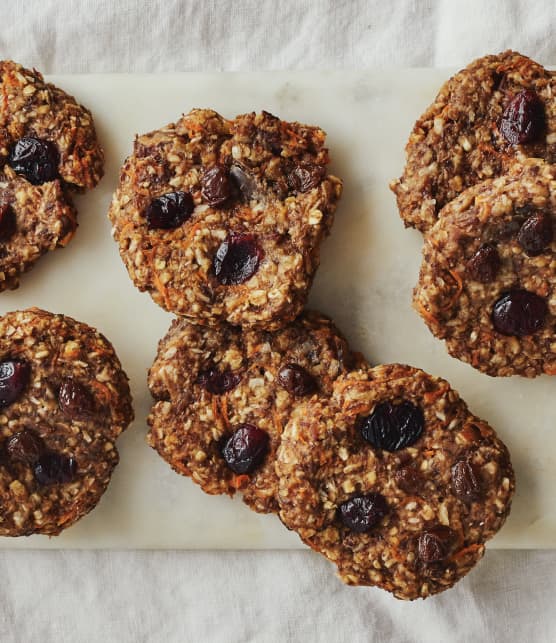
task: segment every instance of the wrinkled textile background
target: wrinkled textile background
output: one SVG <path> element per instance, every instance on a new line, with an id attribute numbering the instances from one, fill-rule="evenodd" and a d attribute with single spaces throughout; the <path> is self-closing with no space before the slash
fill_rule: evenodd
<path id="1" fill-rule="evenodd" d="M 354 643 L 373 641 L 405 642 L 414 641 L 556 641 L 554 594 L 556 587 L 556 552 L 489 551 L 481 565 L 451 592 L 423 602 L 402 604 L 379 590 L 343 587 L 324 560 L 309 552 L 0 552 L 0 640 L 4 643 L 148 642 L 343 641 Z M 537 58 L 541 63 L 556 65 L 556 4 L 551 0 L 531 2 L 489 1 L 330 0 L 326 1 L 208 0 L 180 1 L 86 0 L 0 1 L 0 55 L 38 68 L 46 73 L 306 69 L 375 66 L 465 66 L 472 58 L 511 47 Z"/>

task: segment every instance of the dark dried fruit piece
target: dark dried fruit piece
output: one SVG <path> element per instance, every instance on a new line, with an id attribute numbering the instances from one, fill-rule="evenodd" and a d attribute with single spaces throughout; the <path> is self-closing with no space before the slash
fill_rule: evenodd
<path id="1" fill-rule="evenodd" d="M 204 371 L 200 372 L 196 382 L 213 395 L 221 395 L 233 389 L 238 385 L 242 378 L 241 374 L 230 370 L 219 372 L 216 368 L 212 367 Z"/>
<path id="2" fill-rule="evenodd" d="M 74 458 L 55 453 L 47 453 L 39 458 L 34 467 L 34 473 L 36 481 L 42 485 L 47 485 L 70 482 L 74 480 L 77 472 L 77 463 Z"/>
<path id="3" fill-rule="evenodd" d="M 153 199 L 145 211 L 145 216 L 147 220 L 148 229 L 174 229 L 180 226 L 190 218 L 194 208 L 194 203 L 191 194 L 186 192 L 178 191 L 165 194 L 157 198 Z"/>
<path id="4" fill-rule="evenodd" d="M 386 401 L 378 404 L 370 415 L 359 420 L 359 428 L 364 439 L 377 448 L 393 452 L 408 447 L 415 443 L 421 435 L 424 427 L 424 418 L 422 410 L 408 401 L 397 403 Z"/>
<path id="5" fill-rule="evenodd" d="M 541 212 L 537 212 L 528 217 L 520 228 L 517 238 L 518 242 L 529 257 L 537 256 L 547 249 L 553 239 L 553 228 L 550 216 Z"/>
<path id="6" fill-rule="evenodd" d="M 249 200 L 255 194 L 257 186 L 255 179 L 243 168 L 237 164 L 233 164 L 230 168 L 230 178 L 245 200 Z"/>
<path id="7" fill-rule="evenodd" d="M 287 180 L 289 186 L 293 191 L 303 193 L 307 192 L 317 187 L 322 180 L 325 174 L 325 168 L 322 166 L 308 163 L 301 165 L 297 165 L 288 173 Z"/>
<path id="8" fill-rule="evenodd" d="M 219 247 L 216 253 L 213 263 L 215 275 L 220 284 L 225 285 L 238 285 L 245 282 L 255 274 L 264 255 L 263 251 L 254 235 L 239 233 L 231 233 L 228 237 Z"/>
<path id="9" fill-rule="evenodd" d="M 454 533 L 450 528 L 443 526 L 439 526 L 432 529 L 427 530 L 420 535 L 418 542 L 418 557 L 425 563 L 432 563 L 441 561 L 445 559 L 450 555 L 454 542 Z"/>
<path id="10" fill-rule="evenodd" d="M 345 526 L 358 533 L 365 533 L 380 523 L 389 510 L 388 504 L 385 499 L 381 494 L 373 492 L 365 495 L 356 496 L 341 504 L 339 508 L 341 520 Z"/>
<path id="11" fill-rule="evenodd" d="M 421 473 L 413 466 L 407 466 L 398 470 L 395 474 L 394 478 L 397 486 L 403 491 L 409 494 L 414 494 L 420 491 L 425 481 Z"/>
<path id="12" fill-rule="evenodd" d="M 0 241 L 6 241 L 15 233 L 17 226 L 15 213 L 12 207 L 8 204 L 0 205 Z"/>
<path id="13" fill-rule="evenodd" d="M 505 335 L 518 336 L 526 336 L 534 333 L 543 327 L 548 310 L 547 302 L 541 297 L 529 291 L 520 289 L 514 289 L 500 297 L 494 305 L 492 315 L 493 325 L 498 332 Z"/>
<path id="14" fill-rule="evenodd" d="M 0 363 L 0 408 L 3 408 L 13 403 L 22 393 L 28 385 L 30 376 L 30 366 L 27 362 L 20 360 L 5 360 Z"/>
<path id="15" fill-rule="evenodd" d="M 227 464 L 235 473 L 240 474 L 251 473 L 255 468 L 261 464 L 268 450 L 269 444 L 269 435 L 264 431 L 251 424 L 245 423 L 238 426 L 233 434 L 226 442 L 222 450 L 222 454 Z"/>
<path id="16" fill-rule="evenodd" d="M 467 270 L 471 278 L 482 283 L 489 283 L 495 280 L 501 265 L 501 262 L 496 247 L 491 244 L 483 244 L 467 262 Z"/>
<path id="17" fill-rule="evenodd" d="M 59 159 L 58 152 L 54 144 L 48 141 L 32 137 L 24 137 L 17 141 L 12 149 L 8 159 L 8 163 L 16 173 L 23 175 L 28 181 L 34 185 L 39 185 L 58 178 L 58 165 Z"/>
<path id="18" fill-rule="evenodd" d="M 281 386 L 293 395 L 301 397 L 312 393 L 317 390 L 317 383 L 314 377 L 300 365 L 293 363 L 288 363 L 281 368 L 278 374 L 278 380 Z"/>
<path id="19" fill-rule="evenodd" d="M 479 470 L 473 464 L 466 460 L 462 460 L 455 463 L 451 469 L 452 483 L 452 488 L 455 495 L 461 500 L 465 502 L 471 502 L 479 499 L 483 496 L 483 492 Z"/>
<path id="20" fill-rule="evenodd" d="M 61 384 L 58 395 L 59 406 L 63 413 L 70 418 L 79 417 L 89 417 L 94 414 L 95 406 L 94 399 L 90 391 L 81 384 L 72 378 L 66 378 Z"/>
<path id="21" fill-rule="evenodd" d="M 531 143 L 541 139 L 544 134 L 546 127 L 545 110 L 543 102 L 533 90 L 523 90 L 512 99 L 504 111 L 499 126 L 500 131 L 504 138 L 512 145 Z"/>
<path id="22" fill-rule="evenodd" d="M 227 169 L 221 166 L 215 166 L 206 170 L 203 174 L 201 178 L 202 195 L 206 201 L 211 206 L 216 206 L 221 205 L 227 201 L 232 193 L 229 173 Z"/>
<path id="23" fill-rule="evenodd" d="M 37 434 L 30 430 L 23 430 L 12 435 L 7 442 L 6 451 L 11 460 L 17 461 L 29 464 L 34 464 L 45 451 L 46 448 L 43 440 Z"/>

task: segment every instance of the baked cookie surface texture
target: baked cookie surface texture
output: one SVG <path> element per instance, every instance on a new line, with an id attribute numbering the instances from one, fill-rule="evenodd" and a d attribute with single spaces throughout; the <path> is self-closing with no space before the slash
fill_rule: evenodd
<path id="1" fill-rule="evenodd" d="M 76 213 L 69 195 L 72 190 L 80 191 L 94 187 L 102 177 L 104 160 L 103 153 L 98 143 L 91 113 L 72 97 L 53 85 L 45 82 L 41 74 L 35 70 L 29 70 L 11 61 L 0 61 L 0 291 L 18 287 L 21 274 L 30 269 L 44 253 L 69 244 L 77 228 Z"/>
<path id="2" fill-rule="evenodd" d="M 331 227 L 336 204 L 341 192 L 341 181 L 327 173 L 328 152 L 324 145 L 325 133 L 317 127 L 285 122 L 266 112 L 246 114 L 229 121 L 212 110 L 195 109 L 175 123 L 136 138 L 132 155 L 125 161 L 109 213 L 122 258 L 134 283 L 140 290 L 149 292 L 155 302 L 167 310 L 201 324 L 213 324 L 224 321 L 239 326 L 270 330 L 282 327 L 301 312 L 318 265 L 320 243 Z"/>
<path id="3" fill-rule="evenodd" d="M 119 459 L 114 441 L 134 418 L 128 380 L 110 343 L 97 330 L 70 318 L 33 308 L 28 310 L 8 313 L 0 318 L 0 536 L 13 536 L 40 534 L 57 535 L 95 507 L 107 487 L 113 470 Z"/>
<path id="4" fill-rule="evenodd" d="M 409 366 L 394 364 L 354 371 L 335 380 L 331 399 L 315 398 L 296 408 L 284 431 L 277 455 L 280 515 L 286 526 L 298 532 L 304 542 L 336 563 L 341 579 L 348 584 L 378 586 L 403 599 L 423 598 L 449 588 L 472 568 L 484 553 L 484 543 L 501 528 L 509 511 L 514 487 L 514 477 L 507 449 L 485 422 L 474 416 L 447 382 Z"/>
<path id="5" fill-rule="evenodd" d="M 477 185 L 467 190 L 443 209 L 439 220 L 425 238 L 420 276 L 414 294 L 414 305 L 434 335 L 444 340 L 451 355 L 492 376 L 520 375 L 529 377 L 556 373 L 556 348 L 554 332 L 556 324 L 556 240 L 553 235 L 556 224 L 556 167 L 529 159 L 523 166 L 515 166 L 509 174 Z"/>
<path id="6" fill-rule="evenodd" d="M 476 60 L 445 83 L 433 103 L 416 122 L 406 147 L 406 166 L 401 179 L 392 182 L 391 187 L 396 195 L 400 214 L 406 226 L 415 227 L 424 232 L 434 224 L 442 207 L 468 187 L 484 180 L 504 174 L 515 160 L 522 161 L 528 157 L 541 158 L 552 163 L 556 161 L 556 83 L 554 74 L 530 59 L 512 50 L 496 55 L 490 55 Z"/>
<path id="7" fill-rule="evenodd" d="M 345 341 L 329 319 L 317 313 L 306 312 L 282 330 L 272 333 L 252 330 L 246 331 L 225 324 L 214 328 L 193 325 L 182 319 L 174 321 L 169 331 L 159 344 L 158 353 L 149 373 L 149 387 L 155 400 L 148 420 L 150 427 L 148 442 L 177 472 L 190 477 L 208 494 L 232 494 L 243 491 L 243 500 L 253 509 L 260 512 L 276 511 L 277 478 L 274 469 L 275 454 L 282 431 L 295 405 L 316 395 L 330 395 L 335 378 L 349 369 L 359 358 L 351 353 Z"/>

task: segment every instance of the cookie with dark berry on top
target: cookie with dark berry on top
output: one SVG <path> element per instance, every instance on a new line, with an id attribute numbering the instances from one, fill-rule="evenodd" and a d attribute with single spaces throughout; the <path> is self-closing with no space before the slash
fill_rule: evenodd
<path id="1" fill-rule="evenodd" d="M 0 291 L 18 287 L 21 274 L 30 269 L 40 257 L 49 251 L 66 246 L 73 237 L 77 226 L 75 209 L 70 198 L 71 191 L 81 191 L 94 187 L 103 175 L 104 156 L 98 141 L 91 113 L 71 96 L 52 84 L 45 82 L 41 74 L 35 70 L 29 70 L 11 61 L 0 61 Z"/>
<path id="2" fill-rule="evenodd" d="M 131 279 L 140 290 L 149 292 L 155 302 L 169 311 L 201 324 L 225 322 L 244 327 L 271 329 L 282 327 L 299 315 L 305 303 L 319 260 L 319 245 L 330 229 L 342 186 L 341 181 L 327 172 L 329 157 L 323 130 L 317 127 L 283 121 L 267 112 L 243 114 L 230 121 L 209 109 L 194 109 L 175 123 L 136 138 L 132 153 L 125 162 L 109 213 L 114 235 Z"/>
<path id="3" fill-rule="evenodd" d="M 529 157 L 540 158 L 551 163 L 556 161 L 556 76 L 529 58 L 513 51 L 507 51 L 500 54 L 486 56 L 475 61 L 452 77 L 443 85 L 433 103 L 416 122 L 406 147 L 406 165 L 402 176 L 390 185 L 396 195 L 400 215 L 406 226 L 414 227 L 424 232 L 431 228 L 443 207 L 467 188 L 483 180 L 493 178 L 505 173 L 513 163 Z"/>
<path id="4" fill-rule="evenodd" d="M 128 380 L 112 347 L 106 338 L 93 328 L 68 317 L 33 308 L 4 314 L 0 319 L 0 536 L 19 536 L 37 534 L 56 535 L 72 525 L 96 506 L 107 487 L 112 473 L 119 460 L 115 440 L 134 418 Z"/>
<path id="5" fill-rule="evenodd" d="M 446 381 L 409 366 L 393 364 L 358 370 L 336 379 L 331 397 L 313 398 L 295 408 L 283 432 L 277 458 L 279 516 L 287 527 L 296 531 L 304 542 L 336 564 L 340 578 L 347 584 L 376 586 L 393 593 L 397 598 L 409 600 L 424 598 L 450 588 L 483 557 L 486 542 L 502 527 L 509 512 L 515 484 L 508 451 L 490 426 L 475 416 Z"/>
<path id="6" fill-rule="evenodd" d="M 556 374 L 556 347 L 554 330 L 556 322 L 556 166 L 530 159 L 522 166 L 515 166 L 509 174 L 479 184 L 468 189 L 443 209 L 439 222 L 426 234 L 419 280 L 414 292 L 414 305 L 433 334 L 444 341 L 451 355 L 492 376 L 518 375 L 532 377 L 543 374 Z"/>
<path id="7" fill-rule="evenodd" d="M 281 330 L 272 333 L 255 330 L 245 330 L 226 324 L 215 327 L 193 325 L 183 318 L 174 320 L 166 336 L 160 341 L 156 358 L 149 372 L 149 387 L 155 400 L 148 419 L 150 427 L 148 442 L 175 471 L 189 477 L 208 494 L 233 494 L 242 492 L 244 502 L 260 513 L 277 511 L 277 479 L 274 467 L 275 455 L 282 430 L 295 406 L 306 399 L 331 393 L 333 381 L 362 360 L 351 352 L 344 339 L 328 318 L 315 312 L 306 312 Z"/>

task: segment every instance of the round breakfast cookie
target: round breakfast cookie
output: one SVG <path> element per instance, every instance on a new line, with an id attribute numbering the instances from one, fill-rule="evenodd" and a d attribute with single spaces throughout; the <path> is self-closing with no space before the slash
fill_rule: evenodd
<path id="1" fill-rule="evenodd" d="M 68 244 L 76 229 L 76 213 L 68 195 L 69 191 L 95 187 L 103 174 L 103 153 L 98 143 L 91 114 L 71 96 L 45 81 L 39 72 L 26 69 L 11 61 L 0 61 L 0 291 L 18 287 L 21 274 L 32 267 L 37 259 L 48 251 Z"/>
<path id="2" fill-rule="evenodd" d="M 542 158 L 550 162 L 556 162 L 556 84 L 554 74 L 528 58 L 512 51 L 480 58 L 458 73 L 444 84 L 434 102 L 415 124 L 406 147 L 406 165 L 402 177 L 390 185 L 396 195 L 400 214 L 406 226 L 415 227 L 424 232 L 434 224 L 441 208 L 469 186 L 504 173 L 514 161 L 530 157 Z"/>
<path id="3" fill-rule="evenodd" d="M 192 325 L 183 319 L 174 321 L 166 337 L 159 342 L 158 354 L 149 373 L 149 387 L 155 401 L 148 419 L 150 427 L 148 442 L 177 472 L 190 477 L 208 494 L 232 494 L 239 490 L 243 492 L 243 500 L 253 509 L 260 512 L 276 511 L 277 478 L 274 469 L 274 458 L 281 432 L 294 406 L 316 394 L 330 395 L 334 379 L 353 365 L 359 358 L 351 353 L 345 341 L 329 319 L 317 313 L 307 312 L 278 332 L 246 331 L 227 325 L 212 328 Z"/>
<path id="4" fill-rule="evenodd" d="M 284 431 L 277 455 L 280 515 L 286 526 L 297 531 L 305 543 L 337 564 L 341 579 L 348 584 L 378 586 L 403 599 L 423 598 L 449 588 L 472 568 L 484 553 L 484 543 L 500 529 L 510 509 L 515 480 L 506 448 L 487 424 L 475 417 L 447 382 L 409 366 L 393 364 L 358 371 L 336 379 L 331 399 L 315 398 L 296 408 Z"/>
<path id="5" fill-rule="evenodd" d="M 226 120 L 214 111 L 195 109 L 174 124 L 137 138 L 132 155 L 125 161 L 109 213 L 122 258 L 134 283 L 140 290 L 149 292 L 155 302 L 169 311 L 189 318 L 199 324 L 213 324 L 223 321 L 244 327 L 257 327 L 271 330 L 284 326 L 301 312 L 319 262 L 319 243 L 329 231 L 341 189 L 341 180 L 327 174 L 328 151 L 324 146 L 325 134 L 320 128 L 282 121 L 266 112 L 241 115 L 233 120 Z"/>
<path id="6" fill-rule="evenodd" d="M 0 318 L 0 536 L 41 534 L 56 535 L 93 509 L 104 492 L 119 458 L 114 442 L 133 418 L 128 380 L 110 343 L 92 327 L 67 317 L 32 308 L 28 310 L 8 313 Z"/>
<path id="7" fill-rule="evenodd" d="M 556 348 L 554 331 L 556 323 L 556 240 L 553 235 L 556 224 L 556 167 L 537 161 L 529 161 L 522 167 L 515 166 L 510 174 L 471 187 L 443 209 L 441 218 L 426 237 L 419 280 L 414 293 L 414 305 L 434 335 L 444 340 L 451 355 L 492 376 L 519 375 L 533 377 L 543 373 L 556 374 Z"/>

